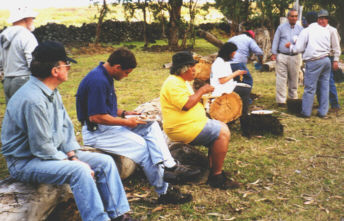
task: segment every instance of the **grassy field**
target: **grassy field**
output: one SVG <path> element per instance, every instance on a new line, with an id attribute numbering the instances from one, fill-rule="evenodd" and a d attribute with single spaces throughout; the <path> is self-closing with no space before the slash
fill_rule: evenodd
<path id="1" fill-rule="evenodd" d="M 213 189 L 206 185 L 184 185 L 180 188 L 193 194 L 194 200 L 188 204 L 163 206 L 153 203 L 157 196 L 153 190 L 147 183 L 144 177 L 140 176 L 126 180 L 125 184 L 132 210 L 132 215 L 147 220 L 340 220 L 344 219 L 344 143 L 344 111 L 329 114 L 329 119 L 321 119 L 314 116 L 308 119 L 299 118 L 288 113 L 285 108 L 277 108 L 274 102 L 275 74 L 271 72 L 260 73 L 254 70 L 253 65 L 248 65 L 252 72 L 254 83 L 253 93 L 261 96 L 252 104 L 258 107 L 274 110 L 284 126 L 284 136 L 278 137 L 272 135 L 256 136 L 249 139 L 241 136 L 239 121 L 230 127 L 232 135 L 228 153 L 225 162 L 225 170 L 230 172 L 242 185 L 239 189 L 225 191 Z M 139 46 L 134 50 L 138 61 L 138 67 L 125 79 L 119 82 L 115 82 L 119 100 L 119 107 L 128 110 L 133 109 L 140 104 L 158 97 L 161 85 L 168 75 L 168 70 L 162 68 L 163 64 L 171 61 L 172 52 L 153 53 L 140 51 L 140 43 L 131 43 Z M 69 81 L 59 87 L 66 107 L 73 121 L 78 140 L 81 141 L 80 126 L 76 119 L 75 102 L 74 96 L 80 81 L 100 61 L 104 61 L 110 53 L 100 49 L 96 54 L 85 54 L 75 49 L 70 49 L 72 56 L 78 60 L 78 64 L 73 66 L 69 76 Z M 202 40 L 197 40 L 195 52 L 204 55 L 216 52 L 216 48 Z M 0 116 L 2 120 L 5 109 L 3 90 L 0 87 Z M 7 174 L 6 166 L 2 157 L 0 157 L 0 177 L 4 178 Z M 344 106 L 344 84 L 337 84 L 341 105 Z M 302 96 L 302 86 L 299 90 L 299 96 Z M 317 112 L 314 108 L 313 116 Z M 206 151 L 205 147 L 200 149 Z"/>

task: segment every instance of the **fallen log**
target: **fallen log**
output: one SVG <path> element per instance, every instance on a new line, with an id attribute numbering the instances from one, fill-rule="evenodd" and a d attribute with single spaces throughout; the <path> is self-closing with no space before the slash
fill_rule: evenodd
<path id="1" fill-rule="evenodd" d="M 201 29 L 199 29 L 198 32 L 199 36 L 205 39 L 206 40 L 210 43 L 214 45 L 219 48 L 221 48 L 224 43 L 212 34 L 208 32 Z"/>
<path id="2" fill-rule="evenodd" d="M 73 197 L 72 193 L 70 189 L 69 185 L 62 185 L 62 186 L 42 184 L 36 185 L 17 182 L 11 178 L 7 178 L 7 179 L 0 181 L 0 221 L 25 221 L 29 220 L 42 221 L 46 219 L 47 217 L 59 203 L 64 202 Z"/>

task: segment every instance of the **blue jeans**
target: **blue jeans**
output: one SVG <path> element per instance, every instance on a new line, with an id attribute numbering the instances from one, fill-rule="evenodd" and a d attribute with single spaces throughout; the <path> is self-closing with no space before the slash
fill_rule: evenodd
<path id="1" fill-rule="evenodd" d="M 332 67 L 333 58 L 331 56 L 331 68 L 329 84 L 329 101 L 332 109 L 333 108 L 340 108 L 339 102 L 338 99 L 337 91 L 334 79 L 334 75 Z M 319 103 L 319 90 L 317 90 L 317 95 L 318 101 Z"/>
<path id="2" fill-rule="evenodd" d="M 245 83 L 252 86 L 253 84 L 253 79 L 245 63 L 231 63 L 231 68 L 233 73 L 234 72 L 237 70 L 246 70 L 247 72 L 244 76 L 243 74 L 243 79 L 244 80 L 240 81 L 240 77 L 239 76 L 234 78 L 235 81 Z"/>
<path id="3" fill-rule="evenodd" d="M 80 212 L 81 217 L 83 221 L 92 221 L 96 220 L 103 221 L 107 221 L 111 218 L 115 218 L 129 211 L 130 209 L 122 183 L 114 161 L 111 157 L 103 154 L 77 151 L 77 155 L 80 160 L 89 164 L 92 169 L 95 173 L 95 181 L 94 181 L 89 168 L 85 165 L 77 161 L 61 160 L 43 160 L 39 158 L 23 158 L 6 157 L 8 168 L 12 177 L 19 181 L 23 182 L 36 184 L 40 183 L 61 185 L 64 184 L 69 184 L 74 195 L 75 201 Z"/>
<path id="4" fill-rule="evenodd" d="M 98 125 L 98 129 L 94 132 L 87 130 L 87 126 L 83 126 L 82 130 L 83 140 L 84 144 L 90 146 L 101 149 L 102 151 L 127 157 L 131 159 L 142 167 L 147 178 L 150 184 L 154 186 L 157 193 L 162 194 L 166 193 L 169 184 L 163 181 L 164 170 L 161 163 L 165 161 L 174 161 L 174 160 L 170 153 L 160 128 L 157 122 L 150 122 L 146 124 L 141 124 L 134 128 L 132 128 L 121 126 L 116 126 Z"/>
<path id="5" fill-rule="evenodd" d="M 206 124 L 202 130 L 195 139 L 191 142 L 190 141 L 190 145 L 202 145 L 207 147 L 211 147 L 213 145 L 214 141 L 218 139 L 220 132 L 221 128 L 221 124 L 220 121 L 211 119 L 208 119 L 207 123 Z"/>
<path id="6" fill-rule="evenodd" d="M 330 58 L 326 57 L 324 58 L 312 61 L 306 61 L 306 69 L 304 79 L 304 91 L 302 99 L 302 109 L 301 113 L 305 116 L 309 117 L 311 115 L 315 92 L 319 89 L 319 104 L 318 113 L 320 116 L 324 116 L 328 113 L 329 99 L 329 82 L 331 66 Z"/>

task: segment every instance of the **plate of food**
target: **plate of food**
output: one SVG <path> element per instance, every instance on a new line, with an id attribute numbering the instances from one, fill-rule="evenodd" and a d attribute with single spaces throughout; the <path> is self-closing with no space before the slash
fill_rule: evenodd
<path id="1" fill-rule="evenodd" d="M 128 118 L 132 118 L 134 117 L 139 119 L 140 120 L 148 122 L 152 121 L 156 121 L 159 120 L 157 116 L 153 115 L 127 115 L 124 117 Z"/>
<path id="2" fill-rule="evenodd" d="M 254 110 L 256 111 L 251 111 L 251 114 L 264 115 L 269 115 L 273 113 L 273 111 L 271 110 Z"/>

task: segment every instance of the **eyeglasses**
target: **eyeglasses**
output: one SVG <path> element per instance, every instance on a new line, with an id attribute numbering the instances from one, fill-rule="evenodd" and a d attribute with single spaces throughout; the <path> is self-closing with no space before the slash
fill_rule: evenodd
<path id="1" fill-rule="evenodd" d="M 67 67 L 68 70 L 71 66 L 71 63 L 68 61 L 67 60 L 65 65 L 60 65 L 56 66 L 56 68 L 65 67 Z"/>

